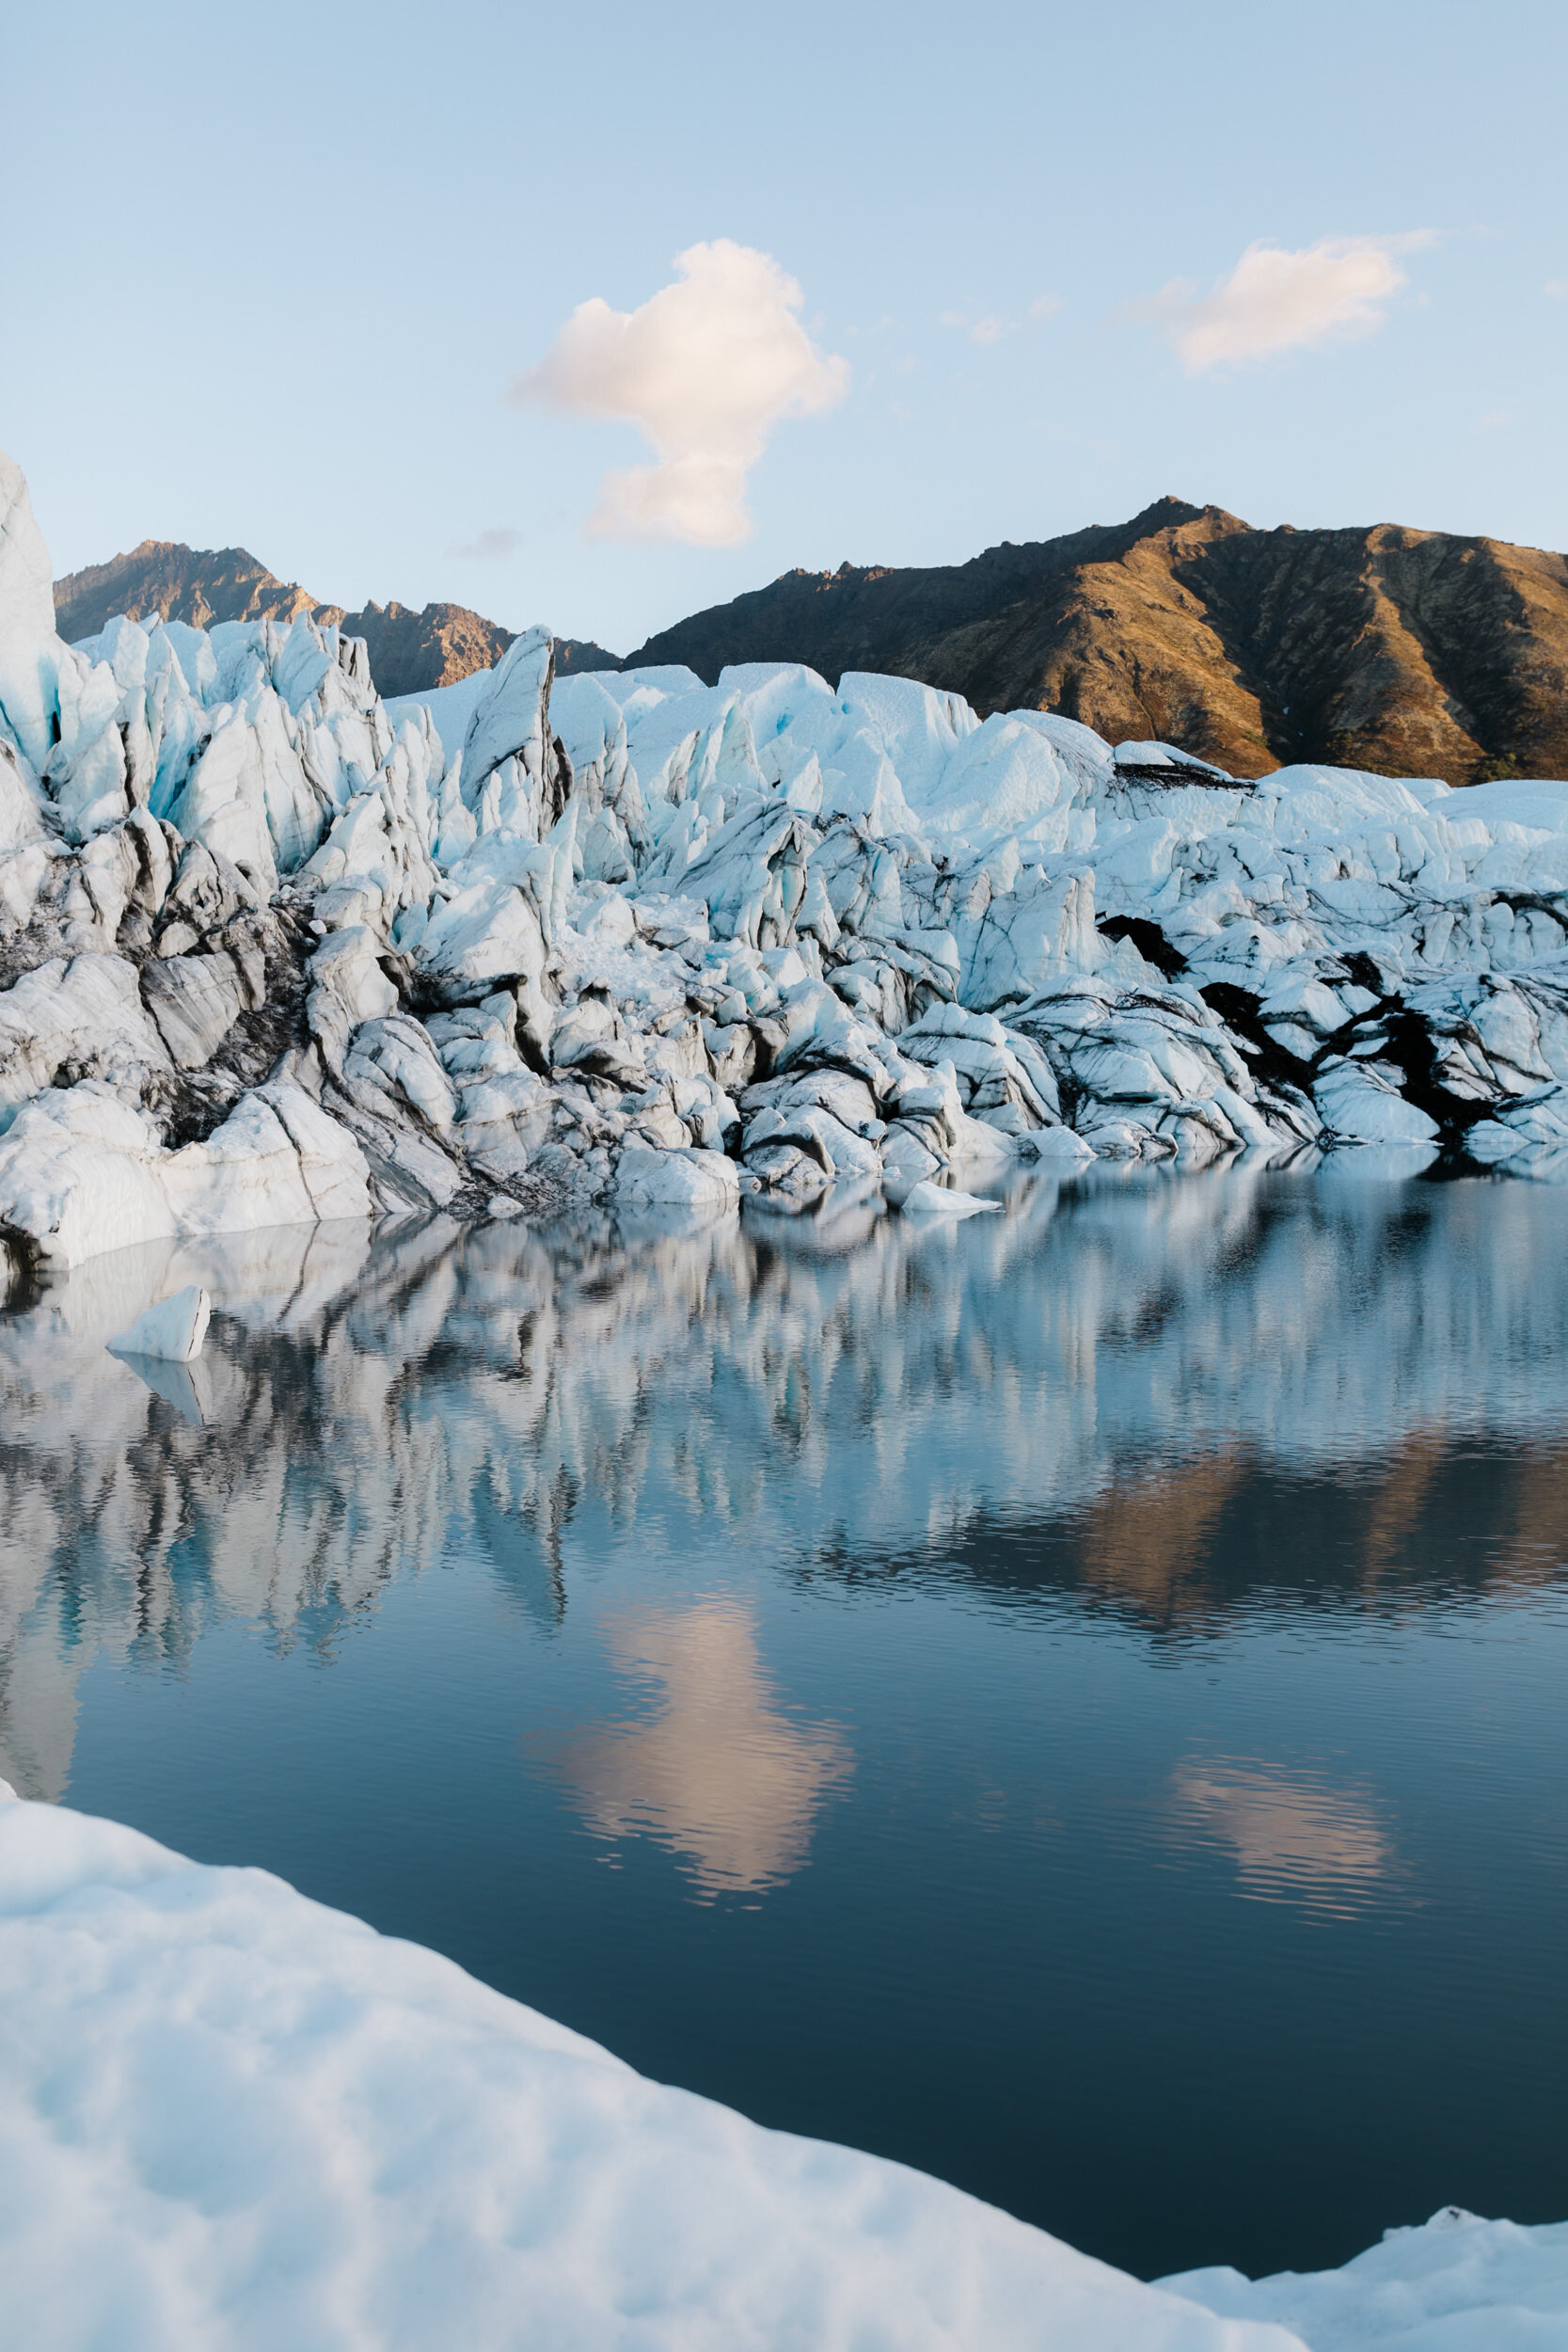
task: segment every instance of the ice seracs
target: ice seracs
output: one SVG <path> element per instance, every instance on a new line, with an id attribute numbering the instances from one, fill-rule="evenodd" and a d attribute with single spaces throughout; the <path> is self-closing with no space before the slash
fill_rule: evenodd
<path id="1" fill-rule="evenodd" d="M 592 1198 L 727 1211 L 740 1190 L 799 1207 L 832 1184 L 909 1185 L 1027 1157 L 1208 1161 L 1349 1149 L 1546 1176 L 1568 1166 L 1568 784 L 1445 785 L 1315 768 L 1287 769 L 1247 787 L 1162 743 L 1106 744 L 1076 723 L 1035 710 L 978 718 L 960 698 L 905 679 L 752 663 L 708 686 L 679 668 L 555 677 L 548 631 L 526 631 L 493 673 L 389 707 L 377 698 L 361 644 L 307 620 L 190 628 L 119 620 L 75 648 L 54 637 L 46 560 L 17 468 L 3 461 L 0 492 L 0 1222 L 35 1256 L 66 1260 L 166 1232 L 511 1202 L 534 1216 Z"/>

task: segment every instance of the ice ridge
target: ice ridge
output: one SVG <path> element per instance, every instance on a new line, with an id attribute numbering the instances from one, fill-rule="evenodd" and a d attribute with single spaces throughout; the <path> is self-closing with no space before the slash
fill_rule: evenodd
<path id="1" fill-rule="evenodd" d="M 758 663 L 726 671 L 713 689 L 678 668 L 557 675 L 548 630 L 525 631 L 494 670 L 421 698 L 381 701 L 361 643 L 310 619 L 145 628 L 121 617 L 75 647 L 54 635 L 49 564 L 18 468 L 0 457 L 0 1224 L 13 1251 L 60 1263 L 174 1235 L 494 1204 L 537 1216 L 615 1198 L 726 1214 L 747 1190 L 800 1205 L 832 1184 L 981 1183 L 1017 1158 L 1213 1160 L 1369 1149 L 1410 1170 L 1436 1160 L 1545 1175 L 1568 1169 L 1568 783 L 1446 784 L 1304 766 L 1240 785 L 1161 743 L 1107 744 L 1081 724 L 1032 710 L 977 718 L 961 698 L 904 679 Z"/>

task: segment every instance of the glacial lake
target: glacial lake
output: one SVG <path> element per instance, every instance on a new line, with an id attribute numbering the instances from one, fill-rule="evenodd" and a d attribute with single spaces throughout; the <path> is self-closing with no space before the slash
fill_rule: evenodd
<path id="1" fill-rule="evenodd" d="M 1018 1183 L 1005 1215 L 918 1227 L 863 1200 L 708 1229 L 327 1228 L 92 1262 L 0 1317 L 0 1769 L 21 1790 L 117 1817 L 202 1860 L 261 1864 L 314 1897 L 434 1947 L 659 2076 L 774 2123 L 919 2165 L 1144 2276 L 1224 2260 L 1251 2272 L 1332 2264 L 1448 2201 L 1531 2222 L 1568 2213 L 1568 1195 L 1523 1184 L 1393 1183 L 1349 1163 L 1319 1172 L 1125 1173 Z M 198 1278 L 216 1300 L 206 1353 L 190 1371 L 120 1361 L 103 1345 L 151 1296 Z"/>

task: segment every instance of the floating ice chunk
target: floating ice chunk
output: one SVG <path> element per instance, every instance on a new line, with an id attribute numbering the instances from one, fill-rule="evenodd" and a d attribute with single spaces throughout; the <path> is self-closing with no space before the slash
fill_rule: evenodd
<path id="1" fill-rule="evenodd" d="M 1001 1211 L 1002 1203 L 955 1188 L 942 1186 L 930 1179 L 923 1179 L 912 1186 L 899 1204 L 903 1215 L 932 1216 L 959 1219 L 978 1214 Z"/>
<path id="2" fill-rule="evenodd" d="M 211 1315 L 211 1299 L 205 1288 L 193 1283 L 166 1299 L 151 1305 L 124 1331 L 109 1343 L 110 1349 L 117 1354 L 140 1355 L 187 1364 L 200 1354 Z"/>

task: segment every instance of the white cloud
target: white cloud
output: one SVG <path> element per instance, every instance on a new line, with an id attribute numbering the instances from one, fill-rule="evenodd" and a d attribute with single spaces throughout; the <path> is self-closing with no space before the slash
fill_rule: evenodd
<path id="1" fill-rule="evenodd" d="M 1199 373 L 1218 365 L 1265 358 L 1294 348 L 1369 334 L 1383 323 L 1388 301 L 1407 281 L 1397 257 L 1433 241 L 1430 230 L 1393 236 L 1324 239 L 1296 251 L 1259 241 L 1248 246 L 1230 274 L 1202 297 L 1188 280 L 1175 280 L 1134 310 L 1163 326 L 1189 373 Z"/>
<path id="2" fill-rule="evenodd" d="M 843 397 L 850 376 L 847 360 L 819 353 L 799 319 L 802 291 L 768 254 L 722 239 L 694 246 L 675 258 L 678 278 L 628 314 L 596 297 L 578 306 L 539 366 L 515 378 L 511 396 L 571 413 L 632 421 L 656 452 L 657 463 L 606 473 L 588 529 L 595 536 L 720 546 L 738 544 L 751 534 L 744 501 L 747 474 L 762 454 L 771 427 L 785 416 L 825 412 Z"/>
<path id="3" fill-rule="evenodd" d="M 523 546 L 523 535 L 519 531 L 506 527 L 492 527 L 481 531 L 472 540 L 454 546 L 450 552 L 458 560 L 488 561 L 505 559 L 517 551 Z"/>
<path id="4" fill-rule="evenodd" d="M 1017 331 L 1018 322 L 1003 314 L 988 314 L 973 322 L 966 311 L 949 310 L 939 314 L 939 325 L 964 332 L 973 342 L 983 347 L 995 345 Z"/>
<path id="5" fill-rule="evenodd" d="M 1027 314 L 1032 321 L 1042 321 L 1059 313 L 1063 306 L 1060 297 L 1053 295 L 1042 295 L 1032 301 Z"/>
<path id="6" fill-rule="evenodd" d="M 1568 299 L 1568 278 L 1554 278 L 1546 282 L 1544 289 L 1547 298 L 1557 301 Z"/>

